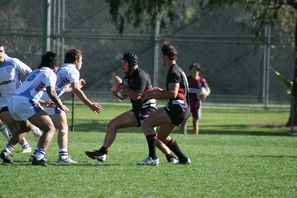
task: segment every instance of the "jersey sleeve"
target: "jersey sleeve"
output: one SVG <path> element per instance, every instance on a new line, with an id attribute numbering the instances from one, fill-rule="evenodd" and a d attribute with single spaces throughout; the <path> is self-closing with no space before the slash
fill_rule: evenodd
<path id="1" fill-rule="evenodd" d="M 168 84 L 173 83 L 180 83 L 182 80 L 181 76 L 177 71 L 173 70 L 172 70 L 169 76 L 168 80 Z"/>
<path id="2" fill-rule="evenodd" d="M 13 62 L 14 61 L 16 68 L 17 71 L 21 74 L 26 76 L 27 75 L 32 72 L 32 69 L 27 65 L 18 59 L 16 58 L 12 58 Z"/>
<path id="3" fill-rule="evenodd" d="M 45 87 L 55 87 L 55 84 L 57 79 L 56 74 L 52 71 L 46 73 L 45 83 Z"/>
<path id="4" fill-rule="evenodd" d="M 70 70 L 69 77 L 68 75 L 70 82 L 69 80 L 70 84 L 79 83 L 80 75 L 79 71 L 76 69 L 71 71 Z"/>

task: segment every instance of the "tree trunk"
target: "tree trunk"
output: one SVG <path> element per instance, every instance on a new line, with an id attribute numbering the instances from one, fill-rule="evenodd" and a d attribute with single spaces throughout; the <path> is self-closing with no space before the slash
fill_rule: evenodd
<path id="1" fill-rule="evenodd" d="M 294 69 L 293 84 L 293 89 L 291 95 L 292 93 L 291 100 L 291 109 L 289 118 L 287 123 L 286 126 L 297 126 L 297 22 L 295 25 L 295 65 Z"/>

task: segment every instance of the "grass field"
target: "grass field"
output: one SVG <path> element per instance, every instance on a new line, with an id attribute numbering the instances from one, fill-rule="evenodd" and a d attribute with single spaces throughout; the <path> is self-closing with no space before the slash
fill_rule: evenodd
<path id="1" fill-rule="evenodd" d="M 100 163 L 87 158 L 84 153 L 85 150 L 92 150 L 100 147 L 104 137 L 103 131 L 93 132 L 71 132 L 69 147 L 72 158 L 79 161 L 79 165 L 65 166 L 56 163 L 58 150 L 56 138 L 48 151 L 47 157 L 50 165 L 46 167 L 34 167 L 28 162 L 29 154 L 21 154 L 19 146 L 15 150 L 14 157 L 15 163 L 11 165 L 0 164 L 0 197 L 297 197 L 297 138 L 291 137 L 289 129 L 282 127 L 270 127 L 271 125 L 277 126 L 285 122 L 288 114 L 286 110 L 236 109 L 206 108 L 203 113 L 202 134 L 197 136 L 191 134 L 185 135 L 175 133 L 174 136 L 186 154 L 191 158 L 192 164 L 187 166 L 168 164 L 164 156 L 158 151 L 158 155 L 160 159 L 160 165 L 156 167 L 145 167 L 137 166 L 136 162 L 147 156 L 147 147 L 144 135 L 140 131 L 119 133 L 105 163 Z M 126 108 L 121 106 L 114 107 L 107 105 L 103 114 L 97 118 L 99 123 L 109 119 Z M 78 113 L 83 120 L 87 116 L 91 121 L 94 117 L 89 113 Z M 5 147 L 4 137 L 0 136 L 0 146 Z M 28 134 L 29 141 L 34 144 L 32 134 Z"/>

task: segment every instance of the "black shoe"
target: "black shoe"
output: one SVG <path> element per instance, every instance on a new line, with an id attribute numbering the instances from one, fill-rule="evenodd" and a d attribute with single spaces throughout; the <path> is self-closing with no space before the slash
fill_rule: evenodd
<path id="1" fill-rule="evenodd" d="M 178 164 L 187 165 L 191 164 L 191 160 L 188 158 L 184 158 L 186 159 L 179 160 Z"/>
<path id="2" fill-rule="evenodd" d="M 13 159 L 11 154 L 7 154 L 6 150 L 3 150 L 2 152 L 1 150 L 0 157 L 3 161 L 5 163 L 13 163 Z"/>
<path id="3" fill-rule="evenodd" d="M 32 165 L 47 166 L 47 162 L 45 158 L 43 158 L 39 160 L 38 161 L 34 155 L 31 159 L 32 159 Z"/>
<path id="4" fill-rule="evenodd" d="M 99 161 L 103 162 L 107 159 L 106 158 L 107 155 L 102 153 L 98 150 L 93 150 L 95 151 L 85 151 L 85 154 L 89 157 L 93 159 L 97 159 Z"/>

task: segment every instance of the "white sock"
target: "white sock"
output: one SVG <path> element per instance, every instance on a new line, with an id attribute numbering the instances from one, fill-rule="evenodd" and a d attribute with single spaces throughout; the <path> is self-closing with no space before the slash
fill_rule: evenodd
<path id="1" fill-rule="evenodd" d="M 60 148 L 59 151 L 59 158 L 63 159 L 67 159 L 68 157 L 68 150 L 64 148 Z"/>
<path id="2" fill-rule="evenodd" d="M 23 144 L 21 144 L 22 149 L 25 149 L 30 148 L 30 144 L 25 140 Z"/>
<path id="3" fill-rule="evenodd" d="M 32 124 L 32 129 L 31 129 L 36 141 L 37 143 L 42 135 L 42 131 L 37 127 L 33 125 Z"/>

